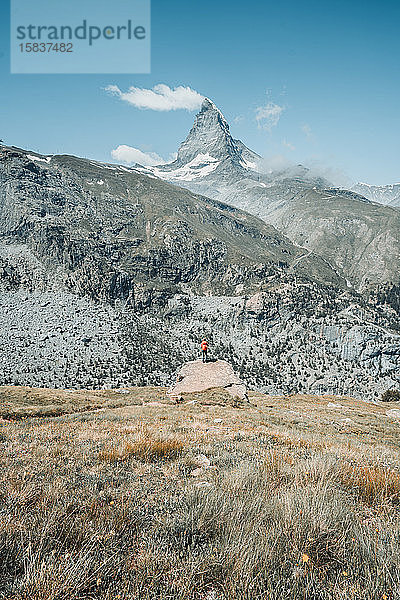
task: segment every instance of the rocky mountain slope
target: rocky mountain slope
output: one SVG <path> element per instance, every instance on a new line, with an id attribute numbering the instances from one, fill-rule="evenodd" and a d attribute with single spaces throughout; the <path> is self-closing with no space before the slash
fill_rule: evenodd
<path id="1" fill-rule="evenodd" d="M 300 165 L 277 172 L 264 173 L 258 156 L 230 136 L 228 124 L 216 106 L 206 98 L 192 128 L 178 152 L 178 159 L 171 164 L 146 169 L 147 172 L 247 211 L 272 224 L 295 243 L 302 246 L 328 260 L 337 271 L 359 290 L 367 290 L 388 282 L 398 285 L 400 278 L 399 272 L 400 258 L 400 211 L 372 203 L 358 192 L 335 188 L 327 181 Z"/>
<path id="2" fill-rule="evenodd" d="M 352 190 L 359 194 L 361 194 L 370 200 L 387 206 L 400 207 L 400 183 L 386 185 L 384 186 L 377 186 L 364 183 L 358 183 L 352 187 Z"/>
<path id="3" fill-rule="evenodd" d="M 268 275 L 288 270 L 296 263 L 296 272 L 325 283 L 344 285 L 343 279 L 319 256 L 304 256 L 305 252 L 264 222 L 244 212 L 122 167 L 115 167 L 69 156 L 41 157 L 16 149 L 4 149 L 0 156 L 0 234 L 3 248 L 0 254 L 4 280 L 12 284 L 26 277 L 42 279 L 43 286 L 52 285 L 55 280 L 67 288 L 95 299 L 109 300 L 134 295 L 138 305 L 145 305 L 150 296 L 163 300 L 187 283 L 193 291 L 231 292 L 240 284 L 253 284 L 257 287 Z M 15 266 L 22 251 L 26 255 L 25 268 L 31 273 L 26 275 Z"/>
<path id="4" fill-rule="evenodd" d="M 69 387 L 103 387 L 172 382 L 174 370 L 184 362 L 197 357 L 200 337 L 208 336 L 213 357 L 227 359 L 249 386 L 270 391 L 324 391 L 373 398 L 386 388 L 400 385 L 400 343 L 398 315 L 385 295 L 364 297 L 347 285 L 345 279 L 326 260 L 292 243 L 272 226 L 247 213 L 128 168 L 67 156 L 46 157 L 13 148 L 2 147 L 0 155 L 0 312 L 3 325 L 0 331 L 0 382 L 30 385 Z"/>

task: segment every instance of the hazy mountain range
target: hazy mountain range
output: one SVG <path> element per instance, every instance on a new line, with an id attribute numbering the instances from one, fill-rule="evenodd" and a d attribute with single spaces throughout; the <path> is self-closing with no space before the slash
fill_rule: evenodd
<path id="1" fill-rule="evenodd" d="M 371 185 L 366 183 L 358 183 L 352 187 L 352 190 L 363 195 L 370 200 L 376 202 L 389 206 L 400 207 L 400 183 L 391 184 L 382 186 Z"/>

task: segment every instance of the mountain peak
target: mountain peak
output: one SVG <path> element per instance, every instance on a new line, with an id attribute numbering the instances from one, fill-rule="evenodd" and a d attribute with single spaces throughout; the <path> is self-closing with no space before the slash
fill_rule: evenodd
<path id="1" fill-rule="evenodd" d="M 222 179 L 231 181 L 243 178 L 245 173 L 249 173 L 255 169 L 260 158 L 256 153 L 248 149 L 241 141 L 233 139 L 230 133 L 229 125 L 219 108 L 208 98 L 204 97 L 200 110 L 195 117 L 194 123 L 186 139 L 181 143 L 175 160 L 171 163 L 152 167 L 151 171 L 158 177 L 177 183 L 195 185 L 204 180 Z"/>
<path id="2" fill-rule="evenodd" d="M 229 126 L 227 122 L 219 108 L 215 105 L 213 101 L 206 97 L 205 97 L 202 103 L 200 113 L 203 113 L 208 111 L 214 113 L 227 125 L 227 126 L 229 130 Z"/>
<path id="3" fill-rule="evenodd" d="M 203 100 L 201 108 L 203 110 L 210 110 L 208 109 L 215 110 L 219 110 L 216 106 L 209 98 L 205 97 Z"/>
<path id="4" fill-rule="evenodd" d="M 222 160 L 235 154 L 236 148 L 230 133 L 228 124 L 222 113 L 210 99 L 205 98 L 199 112 L 196 116 L 194 124 L 187 137 L 178 150 L 177 163 L 182 164 L 186 164 L 193 160 L 200 154 L 208 154 L 215 159 Z"/>

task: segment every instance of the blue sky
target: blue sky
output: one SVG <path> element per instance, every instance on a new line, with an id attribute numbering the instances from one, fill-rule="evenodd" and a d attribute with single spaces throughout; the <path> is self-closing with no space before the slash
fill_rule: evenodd
<path id="1" fill-rule="evenodd" d="M 268 2 L 250 0 L 246 2 L 162 0 L 152 0 L 152 69 L 149 75 L 11 75 L 9 65 L 9 9 L 6 1 L 2 0 L 0 27 L 0 136 L 6 143 L 46 153 L 68 153 L 112 162 L 111 151 L 120 145 L 128 145 L 147 153 L 156 153 L 166 159 L 176 150 L 191 126 L 196 111 L 139 109 L 104 89 L 112 84 L 125 93 L 130 87 L 150 89 L 161 83 L 170 87 L 187 86 L 214 101 L 230 123 L 233 135 L 277 166 L 286 160 L 332 170 L 332 176 L 345 174 L 352 180 L 380 184 L 400 182 L 400 38 L 398 31 L 400 3 L 387 1 L 295 1 Z M 269 116 L 257 121 L 256 114 Z"/>

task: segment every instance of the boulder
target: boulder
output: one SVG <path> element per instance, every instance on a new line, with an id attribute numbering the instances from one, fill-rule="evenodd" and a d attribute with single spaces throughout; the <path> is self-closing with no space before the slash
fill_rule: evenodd
<path id="1" fill-rule="evenodd" d="M 266 302 L 267 295 L 263 292 L 259 292 L 248 298 L 246 302 L 245 307 L 248 312 L 255 313 L 257 314 L 263 312 Z"/>
<path id="2" fill-rule="evenodd" d="M 183 364 L 177 374 L 176 382 L 168 391 L 168 395 L 178 396 L 189 393 L 201 392 L 215 388 L 222 388 L 232 396 L 241 400 L 248 401 L 246 384 L 236 376 L 232 367 L 227 361 L 221 360 L 212 361 L 204 363 L 200 360 L 194 360 Z"/>

